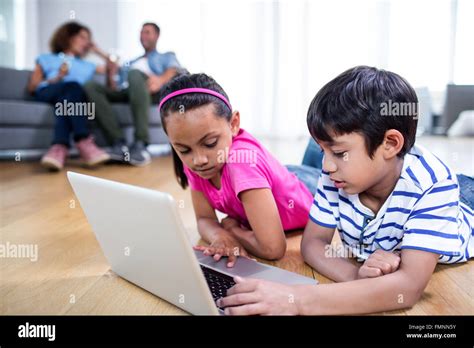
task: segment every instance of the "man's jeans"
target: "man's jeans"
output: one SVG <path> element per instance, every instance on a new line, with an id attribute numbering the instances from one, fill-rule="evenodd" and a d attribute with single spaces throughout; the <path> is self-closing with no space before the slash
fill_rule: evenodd
<path id="1" fill-rule="evenodd" d="M 124 140 L 124 135 L 118 121 L 117 117 L 112 109 L 111 102 L 115 102 L 130 103 L 133 118 L 135 133 L 135 140 L 140 140 L 148 144 L 149 140 L 148 125 L 150 104 L 158 102 L 158 94 L 150 95 L 147 86 L 147 76 L 139 70 L 131 70 L 128 75 L 128 88 L 123 90 L 114 90 L 101 84 L 91 81 L 85 84 L 84 89 L 89 100 L 95 103 L 96 119 L 110 145 L 119 140 Z"/>

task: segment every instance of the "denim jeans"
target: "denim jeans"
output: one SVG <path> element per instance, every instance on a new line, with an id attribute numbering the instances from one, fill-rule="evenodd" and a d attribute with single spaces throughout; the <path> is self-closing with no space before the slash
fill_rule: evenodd
<path id="1" fill-rule="evenodd" d="M 472 209 L 474 209 L 474 178 L 462 174 L 458 174 L 457 177 L 459 185 L 460 193 L 460 201 L 464 203 L 470 207 Z"/>
<path id="2" fill-rule="evenodd" d="M 323 154 L 318 144 L 312 139 L 310 139 L 304 154 L 303 160 L 301 165 L 286 165 L 287 169 L 291 172 L 302 182 L 303 182 L 310 192 L 314 195 L 316 193 L 318 180 L 321 173 L 322 167 L 322 162 Z"/>
<path id="3" fill-rule="evenodd" d="M 310 139 L 304 155 L 302 165 L 287 165 L 288 170 L 297 176 L 299 180 L 303 182 L 313 195 L 316 193 L 318 179 L 322 169 L 322 164 L 323 154 L 318 144 L 312 139 Z M 460 201 L 467 205 L 472 209 L 474 209 L 474 178 L 459 173 L 457 176 L 460 192 Z"/>
<path id="4" fill-rule="evenodd" d="M 76 82 L 60 82 L 58 83 L 50 84 L 38 90 L 35 94 L 36 100 L 53 104 L 66 102 L 71 103 L 81 103 L 86 102 L 86 97 L 81 85 Z M 77 141 L 87 137 L 89 133 L 87 126 L 87 115 L 82 115 L 60 116 L 55 116 L 54 136 L 52 144 L 62 144 L 68 147 L 70 146 L 70 134 L 74 134 L 74 140 Z"/>

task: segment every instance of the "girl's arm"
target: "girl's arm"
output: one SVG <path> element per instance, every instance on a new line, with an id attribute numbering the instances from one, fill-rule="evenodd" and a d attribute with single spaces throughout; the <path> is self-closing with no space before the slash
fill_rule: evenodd
<path id="1" fill-rule="evenodd" d="M 214 210 L 209 203 L 201 191 L 191 190 L 192 200 L 197 222 L 198 231 L 201 236 L 206 242 L 211 243 L 223 235 L 228 233 L 220 225 Z"/>
<path id="2" fill-rule="evenodd" d="M 253 189 L 241 192 L 239 196 L 242 203 L 248 220 L 252 230 L 245 230 L 237 226 L 231 228 L 231 232 L 244 247 L 248 251 L 256 256 L 267 259 L 278 259 L 284 256 L 286 249 L 286 239 L 275 200 L 270 189 Z"/>
<path id="3" fill-rule="evenodd" d="M 423 251 L 404 249 L 401 254 L 401 265 L 397 271 L 380 277 L 356 280 L 342 283 L 311 285 L 290 286 L 272 282 L 255 279 L 246 279 L 236 278 L 237 284 L 227 292 L 228 296 L 219 302 L 219 306 L 228 307 L 225 314 L 243 315 L 254 314 L 294 314 L 315 315 L 362 314 L 401 309 L 412 307 L 420 298 L 436 266 L 439 255 Z M 293 301 L 288 301 L 289 297 Z"/>
<path id="4" fill-rule="evenodd" d="M 222 227 L 218 220 L 214 210 L 205 197 L 200 191 L 191 190 L 192 200 L 197 222 L 198 232 L 203 239 L 210 244 L 210 247 L 202 247 L 198 246 L 194 248 L 200 250 L 210 255 L 214 255 L 214 259 L 217 261 L 223 256 L 228 256 L 229 258 L 227 265 L 229 267 L 234 266 L 237 256 L 248 256 L 245 249 L 243 247 L 229 232 Z"/>
<path id="5" fill-rule="evenodd" d="M 301 253 L 306 263 L 323 275 L 337 282 L 343 282 L 357 279 L 359 266 L 344 256 L 337 256 L 332 249 L 331 244 L 335 231 L 334 229 L 321 226 L 309 220 L 305 229 L 301 243 Z"/>

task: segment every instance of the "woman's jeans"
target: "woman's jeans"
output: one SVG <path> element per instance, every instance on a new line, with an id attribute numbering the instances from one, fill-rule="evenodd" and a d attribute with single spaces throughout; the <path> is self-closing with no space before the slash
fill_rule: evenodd
<path id="1" fill-rule="evenodd" d="M 83 114 L 75 114 L 69 115 L 67 106 L 72 105 L 71 110 L 86 110 L 77 103 L 83 103 L 87 102 L 86 96 L 81 85 L 76 82 L 60 82 L 51 84 L 39 89 L 35 94 L 36 100 L 49 103 L 53 105 L 55 112 L 55 119 L 54 136 L 52 144 L 62 144 L 68 147 L 70 146 L 70 134 L 72 133 L 76 142 L 84 138 L 88 137 L 89 133 L 87 126 L 87 116 Z M 56 113 L 61 110 L 55 106 L 56 103 L 62 103 L 63 116 Z"/>
<path id="2" fill-rule="evenodd" d="M 287 165 L 288 170 L 297 176 L 300 181 L 302 181 L 313 195 L 316 193 L 318 179 L 321 173 L 323 154 L 318 144 L 312 139 L 310 139 L 303 158 L 302 165 Z M 474 209 L 474 178 L 459 173 L 457 176 L 460 190 L 460 201 L 466 204 L 472 209 Z"/>

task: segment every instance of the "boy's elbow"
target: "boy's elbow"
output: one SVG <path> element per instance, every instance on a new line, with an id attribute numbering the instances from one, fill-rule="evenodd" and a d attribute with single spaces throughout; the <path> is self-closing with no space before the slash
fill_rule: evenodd
<path id="1" fill-rule="evenodd" d="M 324 245 L 325 246 L 330 244 L 326 243 L 326 241 L 317 239 L 316 238 L 303 235 L 300 246 L 300 250 L 303 260 L 307 263 L 311 265 L 312 265 L 312 260 L 314 260 L 315 251 L 316 252 L 321 248 L 317 247 L 320 245 Z"/>
<path id="2" fill-rule="evenodd" d="M 410 281 L 406 281 L 401 283 L 401 287 L 397 295 L 397 302 L 401 305 L 399 309 L 406 308 L 411 308 L 419 301 L 423 294 L 426 286 L 426 284 L 420 284 L 414 281 Z"/>
<path id="3" fill-rule="evenodd" d="M 407 290 L 406 293 L 406 308 L 410 308 L 414 306 L 420 299 L 424 292 L 424 288 L 418 287 L 414 287 L 412 288 Z"/>

